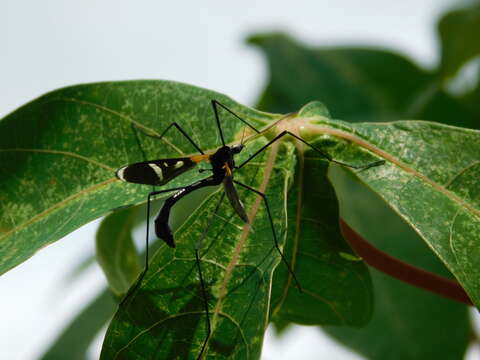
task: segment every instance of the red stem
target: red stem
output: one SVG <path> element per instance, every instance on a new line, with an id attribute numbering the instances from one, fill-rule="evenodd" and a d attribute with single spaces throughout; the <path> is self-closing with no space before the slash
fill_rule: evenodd
<path id="1" fill-rule="evenodd" d="M 341 219 L 340 223 L 342 231 L 345 237 L 357 254 L 363 258 L 366 263 L 380 271 L 409 284 L 447 298 L 470 305 L 473 305 L 471 301 L 461 286 L 455 281 L 450 280 L 404 262 L 389 255 L 373 246 L 352 229 L 348 224 Z"/>

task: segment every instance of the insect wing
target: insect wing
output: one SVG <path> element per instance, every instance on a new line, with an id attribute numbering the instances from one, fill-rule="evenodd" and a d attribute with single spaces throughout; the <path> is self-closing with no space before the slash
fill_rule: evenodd
<path id="1" fill-rule="evenodd" d="M 116 171 L 116 177 L 121 180 L 126 182 L 157 186 L 164 185 L 181 174 L 195 167 L 196 163 L 186 156 L 185 158 L 177 158 L 163 159 L 141 162 L 128 165 L 121 168 Z"/>
<path id="2" fill-rule="evenodd" d="M 231 205 L 242 220 L 246 223 L 248 223 L 248 217 L 242 204 L 239 197 L 233 182 L 233 179 L 231 175 L 226 175 L 223 181 L 225 192 L 229 200 Z"/>

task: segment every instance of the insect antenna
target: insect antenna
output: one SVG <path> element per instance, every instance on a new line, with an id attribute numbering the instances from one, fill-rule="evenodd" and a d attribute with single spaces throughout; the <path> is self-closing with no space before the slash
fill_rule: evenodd
<path id="1" fill-rule="evenodd" d="M 244 143 L 246 128 L 244 127 L 243 129 L 242 136 L 240 144 L 243 145 Z"/>

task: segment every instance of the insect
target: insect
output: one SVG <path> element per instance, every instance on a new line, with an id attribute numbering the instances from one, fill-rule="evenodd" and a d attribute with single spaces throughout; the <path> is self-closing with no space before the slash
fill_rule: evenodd
<path id="1" fill-rule="evenodd" d="M 174 128 L 182 134 L 199 153 L 192 156 L 145 161 L 128 165 L 120 168 L 116 172 L 116 177 L 123 181 L 154 186 L 163 186 L 180 175 L 195 168 L 199 163 L 209 163 L 212 168 L 199 171 L 211 171 L 211 175 L 186 186 L 150 192 L 147 198 L 147 221 L 145 267 L 134 285 L 123 299 L 122 304 L 140 284 L 148 268 L 148 249 L 150 206 L 152 198 L 157 195 L 173 192 L 165 201 L 154 221 L 156 235 L 172 248 L 176 247 L 175 239 L 169 224 L 170 213 L 173 206 L 182 198 L 188 194 L 202 188 L 223 185 L 224 191 L 216 208 L 217 210 L 220 203 L 226 195 L 234 211 L 244 223 L 249 224 L 248 216 L 238 194 L 236 185 L 256 194 L 262 198 L 270 225 L 275 247 L 301 292 L 301 287 L 294 273 L 279 246 L 268 201 L 265 194 L 235 179 L 233 174 L 240 169 L 278 140 L 288 135 L 303 143 L 331 162 L 357 169 L 364 169 L 383 164 L 383 160 L 377 161 L 361 166 L 347 164 L 333 159 L 327 154 L 288 130 L 284 130 L 238 165 L 235 163 L 235 158 L 245 147 L 242 140 L 241 144 L 231 146 L 226 144 L 219 117 L 219 108 L 223 108 L 257 134 L 261 135 L 261 132 L 226 106 L 215 100 L 210 100 L 222 145 L 214 153 L 206 154 L 177 122 L 172 122 L 159 136 L 143 133 L 151 137 L 162 139 L 168 130 Z M 205 293 L 205 286 L 201 269 L 199 251 L 201 245 L 199 241 L 195 248 L 195 256 L 201 287 L 203 293 L 206 318 L 207 336 L 197 358 L 201 358 L 211 333 L 208 302 Z"/>

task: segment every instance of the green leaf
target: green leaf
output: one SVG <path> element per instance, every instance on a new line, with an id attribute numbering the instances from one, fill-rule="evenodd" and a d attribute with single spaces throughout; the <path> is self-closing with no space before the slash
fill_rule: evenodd
<path id="1" fill-rule="evenodd" d="M 466 104 L 476 115 L 478 120 L 479 118 L 480 120 L 480 72 L 478 75 L 477 85 L 476 88 L 471 91 L 463 96 L 462 98 L 462 102 Z"/>
<path id="2" fill-rule="evenodd" d="M 371 360 L 381 360 L 387 358 L 393 360 L 439 359 L 454 360 L 463 358 L 469 345 L 471 333 L 467 308 L 464 306 L 412 287 L 375 270 L 372 270 L 372 278 L 375 289 L 375 307 L 372 320 L 365 328 L 357 329 L 345 327 L 328 327 L 324 329 L 328 334 L 347 346 Z"/>
<path id="3" fill-rule="evenodd" d="M 114 177 L 115 170 L 121 166 L 143 160 L 142 152 L 132 130 L 132 123 L 151 133 L 158 133 L 175 120 L 186 129 L 204 150 L 215 149 L 219 143 L 217 132 L 211 131 L 213 119 L 210 100 L 217 99 L 258 126 L 274 116 L 241 107 L 223 95 L 191 86 L 167 81 L 131 81 L 82 85 L 54 91 L 22 107 L 0 121 L 0 161 L 2 168 L 0 183 L 2 190 L 0 197 L 0 274 L 26 260 L 42 247 L 57 240 L 82 225 L 119 207 L 144 202 L 151 187 L 122 183 Z M 172 157 L 194 152 L 190 143 L 173 131 L 169 131 L 164 142 L 139 135 L 143 150 L 150 159 Z M 227 141 L 231 141 L 243 124 L 222 113 L 224 130 L 228 135 Z M 171 182 L 172 187 L 191 182 L 200 177 L 198 173 L 190 172 Z"/>
<path id="4" fill-rule="evenodd" d="M 133 207 L 114 212 L 103 219 L 97 232 L 96 237 L 96 254 L 97 260 L 104 272 L 112 292 L 119 297 L 125 294 L 138 276 L 142 269 L 137 251 L 133 242 L 132 234 L 132 230 L 139 211 L 144 208 Z"/>
<path id="5" fill-rule="evenodd" d="M 359 149 L 366 149 L 386 160 L 388 164 L 358 173 L 358 177 L 377 193 L 419 234 L 463 286 L 476 306 L 480 305 L 479 261 L 478 244 L 480 224 L 480 203 L 478 179 L 480 169 L 479 153 L 480 135 L 479 131 L 420 121 L 402 121 L 391 123 L 367 124 L 350 124 L 318 117 L 304 120 L 317 121 L 318 125 L 305 127 L 305 131 L 318 134 L 321 140 L 318 144 L 332 155 L 335 159 L 348 163 L 358 163 L 364 156 L 364 151 Z"/>
<path id="6" fill-rule="evenodd" d="M 424 88 L 432 80 L 432 76 L 408 60 L 396 54 L 381 50 L 354 48 L 323 48 L 313 49 L 298 43 L 284 34 L 262 34 L 249 37 L 249 42 L 261 48 L 267 57 L 270 71 L 270 82 L 259 104 L 260 108 L 272 111 L 288 112 L 296 110 L 308 102 L 315 100 L 320 100 L 327 105 L 333 117 L 351 121 L 360 121 L 397 120 Z"/>
<path id="7" fill-rule="evenodd" d="M 471 6 L 449 12 L 440 19 L 438 26 L 438 30 L 441 43 L 441 62 L 439 70 L 444 77 L 449 77 L 455 75 L 462 65 L 474 57 L 480 55 L 480 41 L 478 41 L 478 35 L 480 32 L 480 4 L 472 4 Z"/>
<path id="8" fill-rule="evenodd" d="M 405 119 L 419 119 L 435 121 L 457 126 L 478 128 L 478 118 L 459 101 L 442 90 L 435 74 L 422 69 L 403 56 L 384 50 L 350 47 L 326 48 L 328 47 L 310 48 L 295 41 L 286 34 L 257 34 L 249 38 L 249 42 L 259 47 L 265 54 L 269 65 L 270 77 L 269 82 L 257 107 L 267 111 L 284 113 L 295 111 L 308 102 L 314 100 L 320 100 L 326 104 L 334 118 L 357 122 L 362 121 L 371 121 L 375 122 Z"/>
<path id="9" fill-rule="evenodd" d="M 325 331 L 339 341 L 371 360 L 390 359 L 414 360 L 419 359 L 462 359 L 471 339 L 471 329 L 467 307 L 463 305 L 413 287 L 372 269 L 372 279 L 375 293 L 373 317 L 367 326 L 361 329 L 355 329 L 343 327 L 324 327 Z M 339 196 L 342 217 L 359 231 L 365 239 L 398 258 L 421 267 L 445 276 L 451 275 L 414 231 L 405 223 L 377 196 L 359 183 L 345 176 L 343 171 L 333 168 L 331 174 Z"/>
<path id="10" fill-rule="evenodd" d="M 2 195 L 0 266 L 4 271 L 24 260 L 40 247 L 54 240 L 83 223 L 121 206 L 144 202 L 152 187 L 118 182 L 113 177 L 114 170 L 124 164 L 143 160 L 142 151 L 150 158 L 173 157 L 193 151 L 191 144 L 177 133 L 169 134 L 165 143 L 141 135 L 138 142 L 131 128 L 133 122 L 153 133 L 162 131 L 171 121 L 178 121 L 206 151 L 216 149 L 220 143 L 217 133 L 211 130 L 213 121 L 209 101 L 215 97 L 258 127 L 280 120 L 265 136 L 246 143 L 247 147 L 239 156 L 239 162 L 285 128 L 300 134 L 337 160 L 356 165 L 364 165 L 379 158 L 387 159 L 389 164 L 358 173 L 359 177 L 382 196 L 427 242 L 465 287 L 476 304 L 480 298 L 477 285 L 478 259 L 472 237 L 478 230 L 478 193 L 475 180 L 477 173 L 479 132 L 422 122 L 400 122 L 389 124 L 353 124 L 327 119 L 324 105 L 310 104 L 298 113 L 285 117 L 258 112 L 239 105 L 221 95 L 185 85 L 170 82 L 144 81 L 86 85 L 53 92 L 20 109 L 0 122 L 0 156 L 5 167 L 0 183 L 5 191 Z M 213 335 L 207 344 L 206 355 L 223 358 L 258 358 L 264 334 L 269 318 L 271 279 L 280 259 L 275 249 L 267 214 L 259 196 L 239 187 L 241 198 L 251 216 L 252 227 L 244 225 L 228 204 L 223 204 L 211 222 L 210 217 L 220 196 L 214 193 L 199 208 L 188 213 L 189 217 L 176 233 L 178 246 L 174 251 L 163 245 L 152 260 L 150 269 L 137 292 L 120 308 L 109 329 L 103 351 L 104 359 L 119 353 L 141 358 L 145 354 L 196 358 L 206 336 L 206 327 L 203 291 L 199 281 L 193 248 L 203 238 L 202 269 L 211 317 Z M 267 194 L 273 216 L 275 229 L 280 245 L 291 244 L 291 200 L 300 195 L 288 191 L 296 180 L 294 148 L 290 142 L 281 142 L 235 173 L 237 179 Z M 336 273 L 339 278 L 353 276 L 355 266 L 360 273 L 365 270 L 361 263 L 348 261 L 339 254 L 350 252 L 345 245 L 329 238 L 341 266 Z M 226 142 L 239 141 L 244 132 L 242 123 L 222 112 L 221 116 Z M 342 305 L 342 312 L 350 317 L 353 308 L 343 303 L 346 290 L 369 291 L 348 280 L 338 282 L 345 290 L 331 291 L 326 295 Z M 192 171 L 171 182 L 172 187 L 187 184 L 205 176 Z M 324 169 L 312 161 L 312 177 L 325 187 Z M 282 314 L 298 312 L 290 302 L 296 290 L 289 287 L 289 299 L 282 307 Z M 311 227 L 303 223 L 300 233 L 307 243 Z M 359 325 L 366 319 L 358 316 L 344 322 Z M 337 224 L 330 229 L 337 240 L 341 240 L 335 232 Z M 365 309 L 370 303 L 366 302 L 354 305 Z M 210 222 L 207 237 L 202 233 Z M 355 284 L 349 290 L 343 284 Z M 302 258 L 296 265 L 307 264 Z M 313 262 L 319 268 L 324 262 Z M 325 308 L 323 317 L 329 316 Z"/>
<path id="11" fill-rule="evenodd" d="M 276 325 L 288 322 L 310 325 L 339 325 L 358 326 L 363 325 L 370 319 L 373 307 L 370 277 L 363 263 L 359 261 L 341 235 L 339 227 L 338 206 L 334 190 L 326 176 L 328 164 L 313 151 L 307 151 L 304 156 L 299 156 L 294 183 L 288 197 L 289 233 L 285 249 L 285 255 L 294 268 L 294 272 L 302 288 L 302 293 L 294 290 L 295 283 L 285 266 L 279 266 L 275 271 L 272 290 L 271 312 Z"/>
<path id="12" fill-rule="evenodd" d="M 87 351 L 89 346 L 97 335 L 113 314 L 117 305 L 109 291 L 104 291 L 79 313 L 64 330 L 40 359 L 45 360 L 70 359 L 75 360 L 83 360 L 87 359 Z"/>

